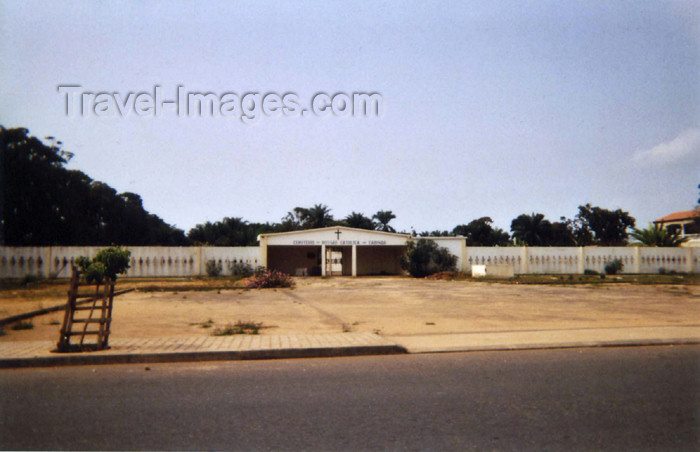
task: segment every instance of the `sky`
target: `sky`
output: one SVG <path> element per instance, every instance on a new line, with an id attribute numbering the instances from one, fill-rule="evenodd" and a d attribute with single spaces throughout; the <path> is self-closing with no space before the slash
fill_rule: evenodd
<path id="1" fill-rule="evenodd" d="M 328 205 L 337 219 L 356 211 L 370 216 L 379 210 L 393 210 L 396 230 L 446 230 L 487 215 L 507 231 L 513 218 L 539 211 L 552 221 L 576 215 L 579 206 L 586 203 L 629 212 L 640 226 L 674 211 L 694 209 L 700 182 L 700 1 L 501 1 L 389 2 L 375 1 L 247 2 L 141 1 L 106 2 L 0 1 L 0 6 L 0 125 L 26 128 L 36 137 L 55 136 L 74 156 L 68 165 L 123 192 L 139 193 L 146 209 L 185 231 L 200 223 L 238 216 L 252 222 L 276 222 L 296 206 Z M 177 100 L 178 86 L 183 93 L 212 93 L 219 103 L 232 98 L 227 113 L 203 114 L 164 104 L 157 114 L 147 101 L 157 85 L 164 101 Z M 381 114 L 364 116 L 342 109 L 354 93 L 378 93 L 381 97 Z M 338 95 L 337 111 L 311 112 L 316 94 Z M 275 98 L 292 93 L 297 100 L 298 110 L 274 110 Z M 255 120 L 242 120 L 242 111 L 255 105 Z M 266 94 L 273 94 L 268 115 L 260 109 Z"/>

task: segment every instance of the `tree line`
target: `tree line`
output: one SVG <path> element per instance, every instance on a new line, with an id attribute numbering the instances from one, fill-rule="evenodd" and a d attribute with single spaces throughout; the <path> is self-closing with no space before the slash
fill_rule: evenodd
<path id="1" fill-rule="evenodd" d="M 226 217 L 219 221 L 198 224 L 186 233 L 145 210 L 139 195 L 129 192 L 119 193 L 105 183 L 93 180 L 83 172 L 64 167 L 73 155 L 61 148 L 61 142 L 49 136 L 46 144 L 23 128 L 6 129 L 0 125 L 0 169 L 2 189 L 0 193 L 0 244 L 13 246 L 84 245 L 176 246 L 195 245 L 230 246 L 256 246 L 258 234 L 338 226 L 389 232 L 397 232 L 390 223 L 397 217 L 391 210 L 381 210 L 370 216 L 354 211 L 342 218 L 335 219 L 329 207 L 323 204 L 306 207 L 295 207 L 276 223 L 251 223 L 239 217 Z M 579 206 L 577 215 L 571 219 L 562 217 L 559 221 L 550 221 L 541 213 L 523 214 L 512 220 L 509 233 L 494 226 L 491 217 L 482 217 L 443 231 L 400 231 L 417 236 L 464 236 L 468 246 L 584 246 L 589 245 L 618 246 L 627 245 L 630 236 L 642 231 L 634 229 L 635 219 L 622 209 L 612 210 L 586 204 Z"/>
<path id="2" fill-rule="evenodd" d="M 82 245 L 109 245 L 114 243 L 128 245 L 185 245 L 189 243 L 183 231 L 171 226 L 155 215 L 151 214 L 144 209 L 139 195 L 129 192 L 119 193 L 107 184 L 93 180 L 83 172 L 64 167 L 74 154 L 61 149 L 61 142 L 51 137 L 46 137 L 50 144 L 46 144 L 23 128 L 6 129 L 0 125 L 0 173 L 2 177 L 0 195 L 0 243 L 13 246 Z"/>

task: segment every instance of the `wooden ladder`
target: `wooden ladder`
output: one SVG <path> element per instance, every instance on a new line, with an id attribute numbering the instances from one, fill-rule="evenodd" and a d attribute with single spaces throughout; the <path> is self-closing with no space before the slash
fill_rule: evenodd
<path id="1" fill-rule="evenodd" d="M 114 288 L 114 281 L 108 278 L 103 283 L 87 284 L 80 281 L 81 272 L 72 264 L 72 274 L 64 318 L 57 347 L 57 352 L 76 352 L 102 350 L 108 348 L 108 344 L 113 306 Z M 80 288 L 94 287 L 94 293 L 80 293 Z M 95 336 L 95 342 L 86 342 L 85 338 Z M 71 338 L 79 338 L 72 343 Z M 80 315 L 87 312 L 87 316 Z"/>

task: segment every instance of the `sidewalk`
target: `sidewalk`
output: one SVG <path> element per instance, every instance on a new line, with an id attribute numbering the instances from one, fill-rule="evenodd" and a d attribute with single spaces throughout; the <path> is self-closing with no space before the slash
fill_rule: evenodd
<path id="1" fill-rule="evenodd" d="M 0 343 L 0 368 L 108 364 L 235 360 L 297 358 L 318 357 L 349 356 L 406 353 L 403 349 L 381 337 L 370 333 L 339 333 L 333 334 L 299 335 L 239 335 L 219 337 L 162 338 L 142 339 L 110 339 L 110 349 L 101 351 L 77 353 L 51 353 L 57 347 L 54 342 L 44 341 Z"/>
<path id="2" fill-rule="evenodd" d="M 661 345 L 700 344 L 700 325 L 684 326 L 593 328 L 514 331 L 502 331 L 471 333 L 453 333 L 445 334 L 393 336 L 386 338 L 399 344 L 410 353 L 424 353 L 470 351 L 484 351 L 587 347 Z"/>
<path id="3" fill-rule="evenodd" d="M 163 338 L 147 339 L 112 339 L 110 350 L 80 353 L 50 353 L 56 344 L 50 341 L 18 342 L 0 342 L 0 368 L 139 363 L 297 358 L 441 352 L 616 346 L 700 344 L 700 325 L 670 327 L 591 328 L 567 330 L 509 331 L 420 335 L 384 337 L 369 333 L 347 333 L 304 335 L 240 335 L 221 337 Z"/>

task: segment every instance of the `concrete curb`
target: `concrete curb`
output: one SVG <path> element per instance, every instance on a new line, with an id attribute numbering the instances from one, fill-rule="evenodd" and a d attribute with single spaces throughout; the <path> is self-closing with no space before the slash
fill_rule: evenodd
<path id="1" fill-rule="evenodd" d="M 416 349 L 407 351 L 407 353 L 412 354 L 449 353 L 486 351 L 507 351 L 530 350 L 579 348 L 629 347 L 650 346 L 687 345 L 700 345 L 700 339 L 694 339 L 681 338 L 677 339 L 667 339 L 645 340 L 632 341 L 624 340 L 588 342 L 550 343 L 540 343 L 509 345 L 491 345 L 445 348 L 438 350 L 424 350 Z"/>
<path id="2" fill-rule="evenodd" d="M 0 343 L 0 369 L 9 368 L 145 363 L 280 359 L 398 354 L 406 353 L 405 348 L 378 336 L 364 333 L 354 334 L 304 335 L 292 336 L 242 336 L 222 338 L 207 337 L 187 338 L 154 338 L 144 341 L 117 339 L 111 342 L 112 348 L 100 351 L 69 353 L 54 353 L 55 344 L 49 341 Z"/>
<path id="3" fill-rule="evenodd" d="M 695 344 L 700 344 L 700 325 L 680 326 L 584 328 L 537 330 L 523 330 L 441 334 L 406 336 L 391 336 L 387 339 L 402 346 L 410 353 L 428 353 L 470 351 L 520 350 L 535 349 L 598 347 L 610 347 Z"/>
<path id="4" fill-rule="evenodd" d="M 89 365 L 164 363 L 214 361 L 257 360 L 307 358 L 358 356 L 398 354 L 405 354 L 406 350 L 399 346 L 394 345 L 380 346 L 338 347 L 320 348 L 294 349 L 231 351 L 217 351 L 127 354 L 100 355 L 93 352 L 87 352 L 80 354 L 57 354 L 53 356 L 49 356 L 26 358 L 0 358 L 0 369 L 17 368 Z"/>

